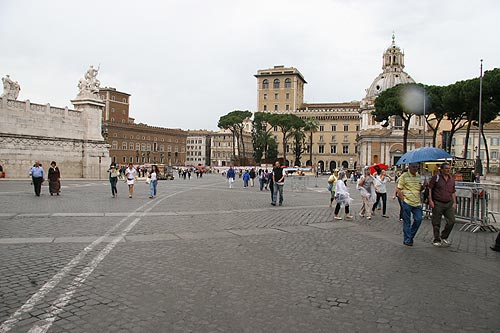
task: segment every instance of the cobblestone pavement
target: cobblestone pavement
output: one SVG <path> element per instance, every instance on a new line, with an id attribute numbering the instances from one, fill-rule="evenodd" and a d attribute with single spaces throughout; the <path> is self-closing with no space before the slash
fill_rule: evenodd
<path id="1" fill-rule="evenodd" d="M 375 332 L 500 332 L 500 254 L 489 250 L 496 234 L 488 232 L 470 233 L 454 229 L 451 236 L 452 246 L 448 248 L 433 248 L 430 220 L 424 220 L 413 247 L 403 247 L 397 203 L 389 199 L 389 220 L 378 215 L 370 220 L 359 218 L 360 198 L 353 185 L 348 186 L 354 199 L 352 206 L 353 220 L 334 221 L 332 208 L 328 207 L 329 194 L 326 189 L 326 178 L 286 181 L 283 207 L 270 206 L 270 194 L 255 187 L 243 188 L 240 179 L 232 190 L 220 175 L 206 175 L 201 179 L 163 181 L 158 184 L 158 198 L 148 199 L 147 185 L 142 181 L 137 184 L 134 198 L 129 200 L 125 183 L 119 183 L 119 197 L 113 200 L 107 181 L 64 181 L 61 196 L 50 196 L 44 185 L 42 197 L 36 197 L 28 181 L 0 181 L 0 332 Z"/>

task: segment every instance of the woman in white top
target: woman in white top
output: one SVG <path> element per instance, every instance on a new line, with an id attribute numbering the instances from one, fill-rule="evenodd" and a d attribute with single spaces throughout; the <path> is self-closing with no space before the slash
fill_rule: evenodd
<path id="1" fill-rule="evenodd" d="M 135 182 L 135 177 L 137 172 L 132 163 L 129 163 L 129 165 L 127 169 L 125 171 L 126 181 L 128 185 L 129 189 L 129 198 L 132 198 L 133 194 L 133 190 Z"/>
<path id="2" fill-rule="evenodd" d="M 149 175 L 150 181 L 149 186 L 150 184 L 150 194 L 149 198 L 152 198 L 156 197 L 157 193 L 156 187 L 157 189 L 157 184 L 159 172 L 158 167 L 155 165 L 153 165 L 151 171 Z"/>
<path id="3" fill-rule="evenodd" d="M 381 170 L 379 174 L 375 177 L 374 186 L 375 184 L 376 197 L 376 201 L 372 207 L 372 216 L 374 213 L 375 209 L 379 203 L 380 199 L 382 199 L 382 207 L 383 217 L 388 218 L 386 214 L 387 194 L 386 183 L 390 181 L 390 179 L 386 174 L 386 170 Z"/>

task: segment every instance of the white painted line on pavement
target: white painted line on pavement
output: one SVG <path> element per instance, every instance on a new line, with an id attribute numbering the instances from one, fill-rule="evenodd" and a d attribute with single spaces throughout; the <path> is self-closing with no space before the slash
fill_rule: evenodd
<path id="1" fill-rule="evenodd" d="M 140 221 L 143 216 L 140 216 L 135 219 L 123 230 L 119 236 L 115 237 L 113 241 L 106 246 L 89 264 L 85 266 L 79 275 L 75 277 L 66 291 L 60 294 L 58 298 L 53 302 L 47 317 L 44 319 L 33 325 L 29 332 L 32 333 L 44 333 L 50 328 L 55 320 L 57 315 L 64 310 L 64 308 L 68 303 L 77 289 L 84 283 L 86 279 L 95 269 L 99 264 L 112 250 L 120 241 L 124 239 L 130 230 Z M 180 193 L 191 191 L 192 189 L 176 192 L 151 202 L 148 202 L 134 211 L 134 213 L 146 206 L 152 204 L 149 208 L 144 211 L 144 213 L 150 212 L 154 207 L 158 205 L 164 200 Z M 0 333 L 4 332 L 0 327 Z"/>
<path id="2" fill-rule="evenodd" d="M 33 309 L 35 305 L 43 299 L 75 266 L 79 264 L 82 259 L 113 232 L 138 211 L 155 202 L 148 202 L 141 206 L 124 218 L 111 228 L 102 236 L 97 239 L 86 247 L 47 282 L 22 306 L 4 322 L 0 326 L 0 333 L 4 333 L 10 331 L 14 325 L 18 322 L 21 316 L 25 313 Z M 118 239 L 122 239 L 121 235 Z"/>

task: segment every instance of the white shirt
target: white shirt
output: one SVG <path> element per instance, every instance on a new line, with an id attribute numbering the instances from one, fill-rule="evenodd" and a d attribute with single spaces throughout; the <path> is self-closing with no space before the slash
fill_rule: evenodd
<path id="1" fill-rule="evenodd" d="M 129 169 L 131 168 L 127 168 L 125 172 L 126 175 L 128 180 L 132 180 L 135 179 L 136 171 L 136 169 L 135 168 Z"/>

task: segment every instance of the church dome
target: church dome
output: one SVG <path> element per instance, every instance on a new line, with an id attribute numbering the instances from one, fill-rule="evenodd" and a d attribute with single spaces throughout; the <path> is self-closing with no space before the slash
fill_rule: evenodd
<path id="1" fill-rule="evenodd" d="M 367 90 L 366 99 L 373 99 L 379 95 L 383 91 L 399 84 L 416 83 L 404 70 L 404 53 L 395 43 L 395 38 L 393 34 L 392 39 L 392 43 L 386 50 L 383 55 L 383 65 L 382 67 L 383 71 L 373 82 Z"/>

